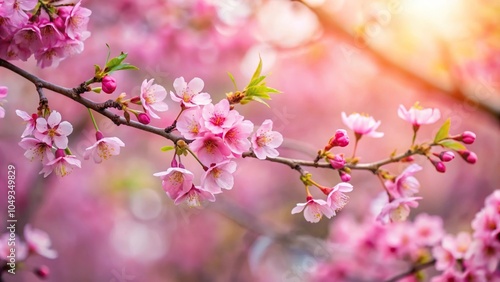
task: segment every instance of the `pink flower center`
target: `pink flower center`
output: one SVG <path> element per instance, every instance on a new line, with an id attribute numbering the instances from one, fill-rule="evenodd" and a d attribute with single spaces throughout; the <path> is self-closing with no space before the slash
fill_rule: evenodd
<path id="1" fill-rule="evenodd" d="M 169 177 L 169 182 L 173 185 L 177 185 L 183 182 L 184 180 L 183 174 L 181 172 L 175 171 L 177 172 L 173 172 Z"/>
<path id="2" fill-rule="evenodd" d="M 210 121 L 213 125 L 218 126 L 222 126 L 225 120 L 225 117 L 221 116 L 217 114 L 214 115 L 214 116 L 210 118 Z"/>

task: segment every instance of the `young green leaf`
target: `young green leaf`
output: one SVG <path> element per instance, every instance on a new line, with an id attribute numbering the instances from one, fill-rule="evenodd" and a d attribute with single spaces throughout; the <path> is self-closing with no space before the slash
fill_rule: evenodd
<path id="1" fill-rule="evenodd" d="M 445 140 L 438 142 L 438 144 L 446 148 L 451 149 L 457 151 L 462 150 L 466 150 L 467 148 L 461 143 L 457 141 L 453 140 Z"/>
<path id="2" fill-rule="evenodd" d="M 434 139 L 434 142 L 437 143 L 442 140 L 448 137 L 449 135 L 449 131 L 451 124 L 450 118 L 449 117 L 441 127 L 437 133 Z"/>
<path id="3" fill-rule="evenodd" d="M 174 149 L 176 147 L 172 146 L 165 146 L 161 148 L 161 151 L 166 152 Z"/>

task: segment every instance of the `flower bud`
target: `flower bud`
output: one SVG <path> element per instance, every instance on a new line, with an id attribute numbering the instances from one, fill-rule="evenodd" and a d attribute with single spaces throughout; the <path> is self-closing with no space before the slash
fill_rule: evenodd
<path id="1" fill-rule="evenodd" d="M 340 147 L 344 147 L 348 145 L 349 143 L 349 138 L 347 134 L 346 130 L 342 129 L 337 129 L 339 130 L 336 130 L 335 136 L 330 139 L 327 146 L 325 146 L 325 150 L 328 150 L 332 148 L 333 147 L 339 146 Z"/>
<path id="2" fill-rule="evenodd" d="M 55 156 L 56 158 L 65 157 L 66 155 L 65 150 L 63 149 L 57 149 L 55 152 Z"/>
<path id="3" fill-rule="evenodd" d="M 345 165 L 346 162 L 342 154 L 338 154 L 331 157 L 329 157 L 329 161 L 331 165 L 334 169 L 342 169 Z"/>
<path id="4" fill-rule="evenodd" d="M 454 159 L 455 156 L 453 152 L 449 151 L 444 151 L 439 154 L 434 153 L 435 156 L 439 157 L 440 160 L 444 162 L 448 162 Z"/>
<path id="5" fill-rule="evenodd" d="M 462 133 L 461 137 L 461 141 L 466 144 L 473 144 L 476 138 L 476 134 L 470 131 L 466 131 Z"/>
<path id="6" fill-rule="evenodd" d="M 45 265 L 42 265 L 34 269 L 34 274 L 41 279 L 47 279 L 50 273 L 50 269 Z"/>
<path id="7" fill-rule="evenodd" d="M 342 170 L 339 170 L 339 174 L 342 181 L 345 182 L 349 182 L 351 179 L 351 175 L 347 173 Z"/>
<path id="8" fill-rule="evenodd" d="M 457 151 L 463 159 L 467 162 L 471 164 L 475 164 L 477 161 L 477 155 L 473 152 L 466 150 L 459 150 L 461 151 Z"/>
<path id="9" fill-rule="evenodd" d="M 104 134 L 103 136 L 102 132 L 98 131 L 96 133 L 96 141 L 98 141 L 104 138 Z"/>
<path id="10" fill-rule="evenodd" d="M 444 163 L 440 161 L 436 161 L 431 159 L 431 161 L 435 168 L 438 172 L 443 173 L 446 171 L 446 167 Z"/>
<path id="11" fill-rule="evenodd" d="M 108 75 L 107 75 L 102 78 L 102 91 L 106 93 L 110 94 L 114 92 L 117 86 L 116 81 L 114 78 Z"/>
<path id="12" fill-rule="evenodd" d="M 138 121 L 141 123 L 146 125 L 149 124 L 151 120 L 149 116 L 145 113 L 139 113 L 137 116 Z"/>

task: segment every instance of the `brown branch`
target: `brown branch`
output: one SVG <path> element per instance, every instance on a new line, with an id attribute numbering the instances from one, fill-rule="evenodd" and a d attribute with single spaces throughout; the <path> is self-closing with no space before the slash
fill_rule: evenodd
<path id="1" fill-rule="evenodd" d="M 400 63 L 396 62 L 383 53 L 371 47 L 366 43 L 360 42 L 360 39 L 356 37 L 348 31 L 337 21 L 333 15 L 327 13 L 320 7 L 312 7 L 301 0 L 294 0 L 303 4 L 316 14 L 326 33 L 338 38 L 357 49 L 361 51 L 369 57 L 379 66 L 383 68 L 385 72 L 391 73 L 403 80 L 407 81 L 423 91 L 423 93 L 439 93 L 448 98 L 461 102 L 477 106 L 478 109 L 493 117 L 496 121 L 500 122 L 500 105 L 491 101 L 486 101 L 466 93 L 456 85 L 450 90 L 444 88 L 436 84 L 407 68 Z"/>
<path id="2" fill-rule="evenodd" d="M 386 282 L 397 282 L 397 281 L 424 269 L 432 266 L 436 263 L 436 259 L 432 259 L 431 261 L 417 265 L 416 265 L 412 267 L 407 271 L 397 275 L 385 281 Z"/>
<path id="3" fill-rule="evenodd" d="M 106 108 L 112 107 L 120 109 L 121 105 L 112 100 L 109 100 L 103 103 L 96 103 L 86 98 L 80 96 L 82 90 L 87 89 L 84 83 L 76 88 L 67 88 L 56 85 L 46 81 L 0 58 L 0 66 L 8 69 L 18 74 L 36 85 L 39 95 L 42 88 L 48 89 L 63 95 L 88 108 L 92 109 L 113 121 L 117 125 L 125 125 L 161 136 L 174 142 L 175 143 L 180 140 L 185 140 L 188 144 L 190 141 L 185 139 L 181 136 L 175 135 L 165 129 L 143 124 L 132 120 L 129 123 L 125 118 L 110 111 Z M 419 154 L 421 155 L 425 154 L 425 150 L 417 147 L 402 154 L 375 162 L 369 163 L 346 164 L 346 167 L 352 170 L 367 170 L 376 173 L 381 166 L 391 163 L 399 162 L 401 160 L 410 156 Z M 308 167 L 333 169 L 329 162 L 318 162 L 280 157 L 269 157 L 264 160 L 286 165 L 293 169 L 298 171 L 302 175 L 306 174 L 302 167 Z M 256 158 L 255 154 L 251 151 L 242 154 L 242 157 L 249 157 Z M 432 144 L 429 146 L 434 146 L 437 144 Z"/>

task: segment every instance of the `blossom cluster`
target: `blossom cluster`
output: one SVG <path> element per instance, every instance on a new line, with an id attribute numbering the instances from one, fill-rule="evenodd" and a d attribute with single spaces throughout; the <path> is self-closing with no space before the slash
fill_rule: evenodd
<path id="1" fill-rule="evenodd" d="M 75 4 L 58 3 L 58 1 L 18 0 L 5 0 L 0 2 L 0 58 L 7 60 L 27 60 L 33 54 L 39 67 L 57 66 L 61 60 L 71 55 L 81 53 L 84 48 L 83 41 L 90 36 L 87 26 L 91 12 L 88 8 L 81 7 L 81 0 Z"/>
<path id="2" fill-rule="evenodd" d="M 186 201 L 189 206 L 200 206 L 202 200 L 215 201 L 214 195 L 222 192 L 223 189 L 232 189 L 234 182 L 233 174 L 236 170 L 237 165 L 234 159 L 241 158 L 243 153 L 248 152 L 251 148 L 256 157 L 260 159 L 278 156 L 277 147 L 281 145 L 283 138 L 280 133 L 272 130 L 273 122 L 266 119 L 254 133 L 254 125 L 251 121 L 246 119 L 229 103 L 228 99 L 224 99 L 213 105 L 210 94 L 202 92 L 205 83 L 199 78 L 193 78 L 188 84 L 182 77 L 175 79 L 173 85 L 175 92 L 170 91 L 170 96 L 173 101 L 180 104 L 181 112 L 175 122 L 175 128 L 184 138 L 184 146 L 178 142 L 176 151 L 180 152 L 186 150 L 192 153 L 204 168 L 205 172 L 201 177 L 199 186 L 193 183 L 193 174 L 185 168 L 180 159 L 177 162 L 175 154 L 170 169 L 153 174 L 162 178 L 162 185 L 168 196 L 177 204 Z M 163 91 L 141 91 L 141 101 L 145 112 L 156 118 L 155 110 L 161 110 L 165 109 L 161 104 L 166 95 Z M 145 89 L 151 89 L 154 85 L 149 84 Z"/>
<path id="3" fill-rule="evenodd" d="M 34 228 L 28 223 L 24 228 L 24 241 L 17 237 L 13 237 L 13 233 L 8 232 L 0 235 L 0 263 L 10 264 L 12 258 L 15 263 L 18 263 L 24 261 L 31 255 L 39 255 L 46 258 L 55 259 L 58 255 L 56 251 L 51 248 L 51 241 L 49 235 L 44 231 Z M 46 278 L 49 274 L 49 268 L 43 265 L 35 268 L 34 273 L 41 278 Z M 15 253 L 11 251 L 15 249 Z"/>
<path id="4" fill-rule="evenodd" d="M 328 240 L 331 259 L 320 263 L 311 273 L 311 281 L 385 281 L 410 269 L 415 265 L 431 263 L 435 260 L 434 266 L 437 270 L 443 272 L 428 280 L 435 282 L 446 281 L 498 281 L 500 274 L 498 270 L 500 259 L 500 243 L 498 235 L 500 234 L 500 190 L 497 190 L 486 199 L 485 207 L 476 216 L 472 223 L 473 234 L 462 232 L 455 236 L 445 233 L 441 217 L 424 214 L 419 214 L 414 221 L 397 222 L 389 224 L 382 224 L 374 219 L 376 212 L 360 224 L 348 216 L 338 218 L 331 226 L 331 233 Z M 417 277 L 423 278 L 424 273 L 415 271 L 398 281 L 420 281 Z"/>

